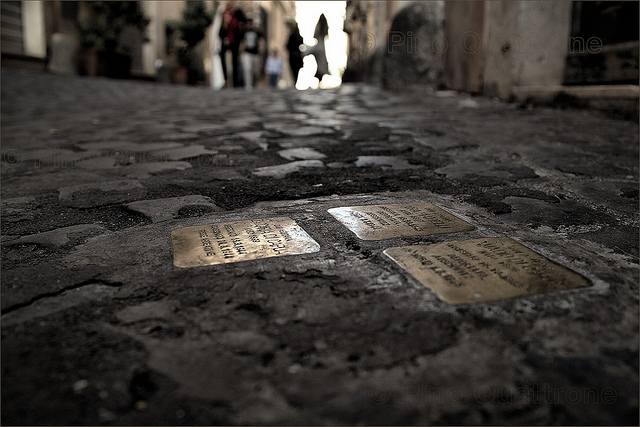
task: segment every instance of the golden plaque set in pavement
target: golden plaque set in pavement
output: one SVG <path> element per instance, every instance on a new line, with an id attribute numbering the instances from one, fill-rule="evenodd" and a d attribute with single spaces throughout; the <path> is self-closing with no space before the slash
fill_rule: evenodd
<path id="1" fill-rule="evenodd" d="M 591 282 L 582 276 L 556 263 L 509 238 L 488 238 L 387 248 L 383 253 L 448 304 L 475 304 L 504 299 L 590 286 Z M 287 217 L 245 220 L 179 228 L 171 232 L 174 266 L 182 268 L 215 265 L 288 255 L 297 255 L 318 252 L 321 246 L 292 219 Z M 378 240 L 452 233 L 474 230 L 474 226 L 433 204 L 416 202 L 332 208 L 327 211 L 362 240 Z"/>
<path id="2" fill-rule="evenodd" d="M 450 233 L 473 230 L 475 227 L 438 207 L 430 203 L 404 203 L 400 204 L 388 204 L 333 208 L 327 211 L 362 240 L 374 240 Z"/>
<path id="3" fill-rule="evenodd" d="M 452 241 L 428 245 L 418 245 L 389 248 L 383 252 L 425 286 L 430 289 L 442 300 L 450 304 L 472 304 L 589 286 L 590 282 L 580 275 L 555 263 L 509 238 L 484 238 L 462 241 Z"/>
<path id="4" fill-rule="evenodd" d="M 293 219 L 285 217 L 246 220 L 180 228 L 175 230 L 171 233 L 175 266 L 183 268 L 230 263 L 278 256 L 293 255 L 317 252 L 320 248 L 319 244 L 300 227 Z"/>

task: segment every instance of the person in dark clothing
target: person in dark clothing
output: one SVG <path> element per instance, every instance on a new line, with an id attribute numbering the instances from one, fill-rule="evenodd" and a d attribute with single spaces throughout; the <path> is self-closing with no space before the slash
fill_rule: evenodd
<path id="1" fill-rule="evenodd" d="M 232 75 L 233 87 L 241 87 L 242 83 L 239 68 L 239 55 L 240 45 L 242 41 L 242 28 L 246 20 L 245 16 L 241 9 L 237 8 L 234 2 L 229 2 L 227 5 L 223 14 L 223 19 L 219 35 L 222 41 L 220 54 L 222 61 L 222 65 L 225 82 L 228 78 L 228 74 L 226 60 L 226 52 L 230 49 L 232 57 Z"/>
<path id="2" fill-rule="evenodd" d="M 303 67 L 303 55 L 300 50 L 300 46 L 303 45 L 303 39 L 300 33 L 299 28 L 297 23 L 290 23 L 291 33 L 288 39 L 287 44 L 287 49 L 289 53 L 289 63 L 294 81 L 294 86 L 297 81 L 300 69 Z"/>
<path id="3" fill-rule="evenodd" d="M 229 27 L 233 14 L 233 3 L 228 3 L 224 9 L 222 17 L 222 21 L 219 32 L 219 36 L 221 41 L 220 48 L 220 56 L 222 65 L 223 75 L 226 83 L 228 79 L 226 53 L 230 49 L 230 40 L 228 36 L 229 31 Z"/>
<path id="4" fill-rule="evenodd" d="M 312 48 L 311 52 L 315 57 L 317 65 L 317 70 L 315 76 L 317 79 L 321 81 L 324 75 L 329 73 L 325 47 L 325 38 L 328 34 L 328 23 L 324 14 L 321 14 L 315 28 L 314 37 L 317 41 L 317 45 Z"/>

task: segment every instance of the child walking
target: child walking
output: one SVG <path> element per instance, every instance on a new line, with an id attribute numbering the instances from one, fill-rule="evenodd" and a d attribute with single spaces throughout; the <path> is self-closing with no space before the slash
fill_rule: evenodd
<path id="1" fill-rule="evenodd" d="M 265 65 L 265 72 L 269 77 L 269 85 L 272 87 L 276 87 L 281 75 L 282 75 L 283 71 L 282 59 L 279 56 L 278 49 L 272 49 L 268 58 Z"/>

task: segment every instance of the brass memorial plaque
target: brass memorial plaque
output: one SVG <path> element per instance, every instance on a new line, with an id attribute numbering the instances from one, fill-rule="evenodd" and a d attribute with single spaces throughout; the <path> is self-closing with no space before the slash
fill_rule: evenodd
<path id="1" fill-rule="evenodd" d="M 320 248 L 318 243 L 290 218 L 284 217 L 246 220 L 180 228 L 172 231 L 171 235 L 172 239 L 174 266 L 183 268 L 228 263 L 279 256 L 318 252 Z"/>
<path id="2" fill-rule="evenodd" d="M 454 241 L 428 245 L 420 245 L 389 248 L 384 253 L 437 295 L 442 300 L 450 304 L 473 304 L 509 298 L 590 286 L 591 282 L 582 276 L 552 261 L 509 238 L 485 238 L 463 241 Z"/>
<path id="3" fill-rule="evenodd" d="M 332 208 L 327 211 L 363 240 L 377 240 L 393 238 L 449 233 L 473 230 L 475 227 L 438 207 L 430 203 L 403 203 L 399 204 L 390 204 Z"/>

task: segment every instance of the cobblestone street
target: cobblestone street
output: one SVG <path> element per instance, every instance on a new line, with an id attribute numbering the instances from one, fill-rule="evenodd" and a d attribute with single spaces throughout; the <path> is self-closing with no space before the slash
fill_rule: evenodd
<path id="1" fill-rule="evenodd" d="M 224 90 L 94 78 L 67 77 L 3 69 L 1 90 L 2 184 L 2 424 L 208 425 L 213 424 L 419 424 L 638 425 L 638 185 L 638 124 L 585 111 L 540 108 L 447 92 L 397 93 L 359 84 L 324 90 Z M 382 252 L 390 248 L 481 239 L 506 236 L 587 280 L 590 286 L 472 304 L 451 305 Z M 184 227 L 277 217 L 291 218 L 319 247 L 307 253 L 185 268 L 175 267 L 171 233 Z M 452 233 L 364 240 L 345 227 L 328 209 L 417 202 L 431 203 L 472 226 Z"/>

